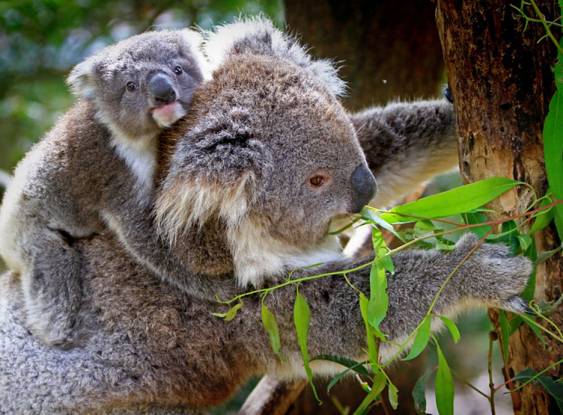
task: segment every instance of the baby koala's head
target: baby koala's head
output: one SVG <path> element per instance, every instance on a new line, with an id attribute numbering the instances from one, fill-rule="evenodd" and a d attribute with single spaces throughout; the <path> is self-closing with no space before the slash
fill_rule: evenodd
<path id="1" fill-rule="evenodd" d="M 195 88 L 206 78 L 206 62 L 200 50 L 202 39 L 198 32 L 186 29 L 185 30 L 148 32 L 131 37 L 116 44 L 105 48 L 76 66 L 71 72 L 67 80 L 73 91 L 77 96 L 94 102 L 99 120 L 108 126 L 116 137 L 137 140 L 156 136 L 162 128 L 168 127 L 186 114 Z"/>

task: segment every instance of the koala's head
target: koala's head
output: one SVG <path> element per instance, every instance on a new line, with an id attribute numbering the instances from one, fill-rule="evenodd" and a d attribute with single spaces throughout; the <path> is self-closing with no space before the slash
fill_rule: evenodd
<path id="1" fill-rule="evenodd" d="M 105 48 L 76 66 L 71 72 L 67 80 L 73 92 L 79 97 L 94 101 L 99 119 L 109 127 L 116 136 L 131 139 L 155 136 L 163 128 L 168 127 L 186 114 L 195 88 L 204 80 L 206 62 L 200 50 L 202 38 L 198 32 L 186 30 L 148 32 L 129 38 L 114 45 Z"/>
<path id="2" fill-rule="evenodd" d="M 218 38 L 229 43 L 223 52 L 212 79 L 195 92 L 191 114 L 161 138 L 166 142 L 173 142 L 166 174 L 155 206 L 160 230 L 172 240 L 215 217 L 227 224 L 227 239 L 232 253 L 236 276 L 242 284 L 259 284 L 263 278 L 286 269 L 332 260 L 340 257 L 336 239 L 327 235 L 330 220 L 338 215 L 358 212 L 375 194 L 375 180 L 368 167 L 348 116 L 336 97 L 343 87 L 332 66 L 325 61 L 312 61 L 300 46 L 264 21 L 254 21 L 227 26 L 211 36 L 207 44 L 208 56 L 216 51 Z"/>

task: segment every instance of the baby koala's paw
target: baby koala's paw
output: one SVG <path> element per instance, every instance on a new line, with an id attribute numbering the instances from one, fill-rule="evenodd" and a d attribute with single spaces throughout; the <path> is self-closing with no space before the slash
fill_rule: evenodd
<path id="1" fill-rule="evenodd" d="M 519 296 L 525 287 L 533 269 L 532 262 L 524 256 L 512 256 L 508 247 L 501 244 L 493 244 L 483 243 L 476 249 L 480 239 L 472 233 L 463 236 L 457 244 L 454 253 L 455 259 L 459 261 L 474 250 L 463 267 L 467 279 L 466 283 L 471 299 L 480 301 L 492 306 L 516 312 L 524 312 L 528 309 L 526 304 Z"/>
<path id="2" fill-rule="evenodd" d="M 27 320 L 27 324 L 31 332 L 45 344 L 49 346 L 67 349 L 71 348 L 75 345 L 77 332 L 75 318 L 65 310 L 61 310 L 60 307 L 49 307 L 39 302 L 31 304 L 26 303 Z"/>

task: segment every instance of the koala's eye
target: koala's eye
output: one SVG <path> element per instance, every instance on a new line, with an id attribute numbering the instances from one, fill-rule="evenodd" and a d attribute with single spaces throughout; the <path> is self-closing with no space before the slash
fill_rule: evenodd
<path id="1" fill-rule="evenodd" d="M 182 67 L 178 66 L 175 66 L 174 71 L 175 74 L 178 75 L 182 74 L 183 72 L 183 71 Z"/>
<path id="2" fill-rule="evenodd" d="M 331 180 L 328 176 L 320 174 L 315 174 L 309 178 L 309 183 L 311 187 L 316 188 L 320 188 L 326 184 Z"/>
<path id="3" fill-rule="evenodd" d="M 130 92 L 132 92 L 136 90 L 137 88 L 137 86 L 135 82 L 129 81 L 126 85 L 127 90 Z"/>

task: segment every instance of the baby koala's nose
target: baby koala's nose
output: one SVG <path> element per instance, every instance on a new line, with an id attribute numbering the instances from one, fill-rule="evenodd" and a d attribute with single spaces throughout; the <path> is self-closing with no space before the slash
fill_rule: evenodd
<path id="1" fill-rule="evenodd" d="M 352 191 L 354 192 L 352 204 L 352 213 L 359 213 L 364 206 L 368 204 L 375 195 L 376 191 L 376 182 L 374 176 L 368 168 L 361 163 L 353 172 L 351 178 Z"/>
<path id="2" fill-rule="evenodd" d="M 170 103 L 176 100 L 176 93 L 170 80 L 166 75 L 160 73 L 156 73 L 150 80 L 148 84 L 148 88 L 149 92 L 157 103 L 162 105 Z"/>

